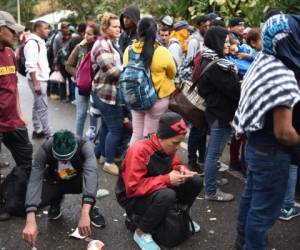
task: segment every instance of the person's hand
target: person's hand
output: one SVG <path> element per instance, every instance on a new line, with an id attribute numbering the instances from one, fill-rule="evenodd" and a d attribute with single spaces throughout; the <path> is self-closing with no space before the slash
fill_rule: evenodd
<path id="1" fill-rule="evenodd" d="M 186 176 L 180 173 L 180 172 L 176 170 L 172 170 L 169 174 L 170 178 L 170 182 L 172 186 L 179 186 L 185 183 L 186 179 L 184 176 Z"/>
<path id="2" fill-rule="evenodd" d="M 185 166 L 183 164 L 180 168 L 180 173 L 186 177 L 186 178 L 190 178 L 197 174 L 197 172 L 191 171 Z"/>
<path id="3" fill-rule="evenodd" d="M 87 213 L 81 213 L 81 214 L 78 226 L 79 233 L 83 236 L 89 237 L 90 235 L 91 237 L 91 230 L 90 219 L 90 215 Z"/>
<path id="4" fill-rule="evenodd" d="M 37 95 L 41 95 L 42 94 L 42 90 L 41 85 L 40 83 L 36 83 L 34 86 L 34 90 Z"/>
<path id="5" fill-rule="evenodd" d="M 38 229 L 37 225 L 35 221 L 29 221 L 31 222 L 26 222 L 25 228 L 24 229 L 22 235 L 23 240 L 31 247 L 35 247 L 36 246 L 36 242 L 38 233 Z"/>

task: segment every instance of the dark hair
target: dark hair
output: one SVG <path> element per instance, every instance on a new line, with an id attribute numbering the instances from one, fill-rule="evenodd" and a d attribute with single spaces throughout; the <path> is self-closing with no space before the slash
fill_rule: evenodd
<path id="1" fill-rule="evenodd" d="M 212 20 L 210 25 L 211 27 L 214 26 L 218 26 L 226 28 L 226 25 L 224 21 L 220 19 L 216 19 Z"/>
<path id="2" fill-rule="evenodd" d="M 201 15 L 203 16 L 198 16 L 195 21 L 196 25 L 200 26 L 202 24 L 208 22 L 206 21 L 210 21 L 209 17 L 206 15 Z"/>
<path id="3" fill-rule="evenodd" d="M 39 20 L 40 21 L 36 21 L 33 26 L 33 31 L 35 31 L 43 25 L 45 25 L 43 24 L 49 25 L 47 22 Z"/>
<path id="4" fill-rule="evenodd" d="M 141 54 L 142 60 L 143 58 L 144 65 L 146 68 L 150 67 L 152 60 L 152 59 L 154 52 L 154 46 L 156 38 L 156 33 L 157 29 L 155 20 L 154 19 L 149 17 L 146 17 L 141 19 L 138 25 L 138 34 L 139 40 L 143 40 L 144 43 L 143 46 Z"/>
<path id="5" fill-rule="evenodd" d="M 77 28 L 78 33 L 84 33 L 86 28 L 86 24 L 84 23 L 80 23 Z"/>
<path id="6" fill-rule="evenodd" d="M 169 31 L 167 32 L 171 33 L 172 29 L 166 26 L 164 26 L 158 31 L 163 31 L 164 32 Z"/>
<path id="7" fill-rule="evenodd" d="M 251 42 L 251 41 L 256 42 L 260 39 L 261 39 L 260 29 L 258 28 L 252 28 L 248 33 L 246 38 L 246 42 L 249 46 Z"/>
<path id="8" fill-rule="evenodd" d="M 94 23 L 90 25 L 85 26 L 88 27 L 89 27 L 93 29 L 93 33 L 95 37 L 96 36 L 100 35 L 100 25 L 99 25 L 95 23 Z"/>

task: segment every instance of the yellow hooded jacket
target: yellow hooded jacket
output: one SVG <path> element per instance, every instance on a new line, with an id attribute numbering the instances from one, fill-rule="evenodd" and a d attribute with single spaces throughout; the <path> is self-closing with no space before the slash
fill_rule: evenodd
<path id="1" fill-rule="evenodd" d="M 150 68 L 153 84 L 158 94 L 158 98 L 162 98 L 170 96 L 175 90 L 174 80 L 176 73 L 176 66 L 171 54 L 165 47 L 161 46 L 157 46 L 154 52 Z M 132 45 L 133 51 L 137 53 L 141 53 L 143 45 L 143 42 L 135 40 Z M 123 59 L 123 63 L 125 67 L 128 62 L 128 47 L 124 52 Z"/>

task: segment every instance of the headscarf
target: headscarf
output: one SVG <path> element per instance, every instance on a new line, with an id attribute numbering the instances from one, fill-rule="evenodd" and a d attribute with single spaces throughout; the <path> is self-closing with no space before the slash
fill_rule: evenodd
<path id="1" fill-rule="evenodd" d="M 272 55 L 279 59 L 290 69 L 297 73 L 300 71 L 300 15 L 284 14 L 276 14 L 278 15 L 271 16 L 265 23 L 263 27 L 262 34 L 263 48 L 263 52 L 267 54 Z"/>
<path id="2" fill-rule="evenodd" d="M 190 33 L 187 28 L 182 28 L 184 29 L 176 30 L 172 31 L 170 37 L 173 38 L 177 39 L 181 46 L 182 52 L 185 53 L 187 52 L 188 44 L 188 40 Z"/>
<path id="3" fill-rule="evenodd" d="M 235 114 L 233 125 L 237 135 L 247 132 L 252 132 L 260 130 L 264 127 L 266 114 L 275 108 L 281 106 L 292 108 L 300 101 L 300 92 L 295 75 L 300 69 L 300 16 L 279 14 L 271 17 L 265 22 L 262 32 L 263 38 L 263 50 L 251 65 L 245 76 L 241 91 L 241 97 L 238 108 Z"/>
<path id="4" fill-rule="evenodd" d="M 222 70 L 227 71 L 233 71 L 234 65 L 235 64 L 231 62 L 225 57 L 224 52 L 224 46 L 225 40 L 227 36 L 229 33 L 225 28 L 218 26 L 213 26 L 209 28 L 204 37 L 204 46 L 201 52 L 202 57 L 211 60 L 215 60 L 219 59 L 217 63 L 217 64 Z"/>

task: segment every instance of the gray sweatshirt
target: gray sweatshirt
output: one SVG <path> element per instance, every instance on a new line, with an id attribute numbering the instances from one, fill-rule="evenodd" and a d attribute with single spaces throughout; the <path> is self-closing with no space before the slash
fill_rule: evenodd
<path id="1" fill-rule="evenodd" d="M 27 213 L 36 211 L 41 202 L 41 197 L 42 191 L 43 181 L 45 177 L 46 164 L 48 159 L 47 152 L 48 154 L 52 152 L 52 146 L 53 138 L 51 138 L 46 141 L 43 144 L 38 150 L 35 155 L 30 177 L 27 189 L 25 205 Z M 83 161 L 82 168 L 82 180 L 83 184 L 82 189 L 83 196 L 82 203 L 93 204 L 95 200 L 98 184 L 98 170 L 97 161 L 94 152 L 94 148 L 92 144 L 87 141 L 81 147 L 81 155 L 83 158 L 82 163 Z M 79 147 L 80 149 L 80 142 Z"/>

